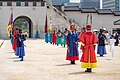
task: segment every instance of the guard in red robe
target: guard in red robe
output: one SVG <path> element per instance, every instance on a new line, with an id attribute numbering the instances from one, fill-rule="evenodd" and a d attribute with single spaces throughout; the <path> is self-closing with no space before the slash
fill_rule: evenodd
<path id="1" fill-rule="evenodd" d="M 86 33 L 86 28 L 82 28 L 80 36 L 84 35 L 85 31 Z M 83 50 L 83 46 L 81 44 L 80 50 Z M 80 42 L 80 37 L 79 40 Z"/>
<path id="2" fill-rule="evenodd" d="M 87 25 L 86 27 L 87 31 L 82 35 L 80 37 L 80 41 L 83 47 L 83 52 L 80 62 L 81 60 L 82 64 L 81 67 L 84 68 L 88 69 L 86 70 L 84 71 L 86 72 L 92 72 L 92 68 L 97 68 L 98 64 L 97 66 L 97 61 L 95 51 L 95 45 L 98 41 L 98 40 L 97 36 L 93 33 L 91 31 L 91 25 Z"/>
<path id="3" fill-rule="evenodd" d="M 57 36 L 55 30 L 54 30 L 52 34 L 52 41 L 53 45 L 56 44 L 57 38 Z"/>
<path id="4" fill-rule="evenodd" d="M 12 36 L 14 39 L 13 46 L 13 50 L 16 51 L 17 42 L 16 38 L 18 33 L 18 29 L 17 27 L 14 31 L 14 34 Z"/>

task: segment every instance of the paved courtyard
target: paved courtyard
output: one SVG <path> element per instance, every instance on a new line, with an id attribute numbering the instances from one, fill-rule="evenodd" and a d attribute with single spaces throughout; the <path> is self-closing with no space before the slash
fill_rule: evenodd
<path id="1" fill-rule="evenodd" d="M 110 51 L 109 50 L 109 46 L 107 46 L 106 45 L 108 54 L 103 57 L 99 57 L 99 55 L 97 55 L 99 66 L 97 69 L 93 69 L 93 72 L 91 73 L 85 73 L 84 70 L 86 69 L 83 69 L 79 66 L 81 65 L 80 61 L 76 61 L 76 65 L 72 65 L 68 64 L 71 62 L 65 60 L 66 56 L 66 48 L 60 46 L 60 45 L 58 46 L 45 43 L 43 39 L 29 39 L 25 42 L 26 48 L 25 46 L 26 53 L 25 60 L 22 62 L 18 61 L 21 60 L 17 57 L 15 55 L 13 51 L 9 40 L 5 40 L 4 44 L 3 45 L 0 49 L 0 80 L 120 80 L 120 47 L 114 47 L 114 57 L 112 57 L 112 55 Z M 80 54 L 80 58 L 82 53 L 79 50 Z M 0 44 L 2 41 L 3 40 L 0 40 Z"/>

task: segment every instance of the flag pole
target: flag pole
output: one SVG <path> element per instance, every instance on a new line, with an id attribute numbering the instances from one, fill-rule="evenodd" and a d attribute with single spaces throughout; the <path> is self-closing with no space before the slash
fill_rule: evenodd
<path id="1" fill-rule="evenodd" d="M 13 20 L 13 1 L 12 3 L 11 10 L 12 18 Z M 13 29 L 14 20 L 11 21 L 13 21 L 12 23 L 12 27 Z"/>
<path id="2" fill-rule="evenodd" d="M 8 37 L 10 37 L 10 30 L 12 30 L 13 26 L 13 4 L 11 8 L 10 7 L 11 12 L 10 17 L 6 30 L 8 34 Z"/>
<path id="3" fill-rule="evenodd" d="M 45 24 L 44 33 L 48 32 L 48 24 L 47 17 L 47 13 L 46 15 Z"/>

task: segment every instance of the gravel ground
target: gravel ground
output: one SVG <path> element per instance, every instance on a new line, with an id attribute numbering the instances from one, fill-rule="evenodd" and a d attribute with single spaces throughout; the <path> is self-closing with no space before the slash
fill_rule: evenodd
<path id="1" fill-rule="evenodd" d="M 0 49 L 0 80 L 120 80 L 120 47 L 114 47 L 114 57 L 112 57 L 112 53 L 109 50 L 109 45 L 106 46 L 108 54 L 103 57 L 99 57 L 99 55 L 97 55 L 97 59 L 99 64 L 99 67 L 95 69 L 94 68 L 92 73 L 85 73 L 84 70 L 86 69 L 83 69 L 79 66 L 81 65 L 80 61 L 76 61 L 76 64 L 74 65 L 70 65 L 70 62 L 65 60 L 66 56 L 66 48 L 63 47 L 59 45 L 59 46 L 48 44 L 43 41 L 45 40 L 39 39 L 29 39 L 25 42 L 26 48 L 25 46 L 26 54 L 25 58 L 23 62 L 20 62 L 18 57 L 16 57 L 14 52 L 12 49 L 11 44 L 9 40 L 6 40 L 3 45 Z M 80 53 L 80 58 L 81 56 L 81 51 L 79 51 Z M 1 39 L 0 42 L 2 41 Z"/>

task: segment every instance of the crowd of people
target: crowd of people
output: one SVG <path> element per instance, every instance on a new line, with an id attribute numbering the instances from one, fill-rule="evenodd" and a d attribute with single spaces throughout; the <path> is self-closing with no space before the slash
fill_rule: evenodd
<path id="1" fill-rule="evenodd" d="M 12 30 L 10 32 L 10 39 L 12 46 L 13 51 L 14 50 L 16 56 L 17 56 L 22 59 L 19 60 L 22 61 L 24 60 L 25 52 L 24 47 L 25 47 L 24 43 L 25 39 L 26 41 L 27 35 L 22 33 L 22 29 L 16 28 L 12 28 Z"/>
<path id="2" fill-rule="evenodd" d="M 56 44 L 58 47 L 59 43 L 60 45 L 64 45 L 65 48 L 66 43 L 66 39 L 69 32 L 66 27 L 64 32 L 63 32 L 59 30 L 58 30 L 57 34 L 55 30 L 53 30 L 53 32 L 48 31 L 47 33 L 46 31 L 45 37 L 45 41 L 46 43 L 50 43 L 54 45 Z"/>
<path id="3" fill-rule="evenodd" d="M 58 32 L 57 33 L 54 29 L 53 32 L 49 31 L 48 30 L 45 34 L 45 42 L 48 43 L 59 46 L 60 45 L 64 47 L 68 46 L 67 47 L 66 56 L 66 60 L 69 60 L 70 62 L 70 64 L 75 64 L 75 61 L 78 60 L 79 60 L 79 52 L 78 47 L 80 42 L 80 48 L 83 54 L 82 55 L 80 61 L 82 62 L 81 66 L 82 68 L 86 68 L 85 72 L 92 72 L 92 68 L 97 68 L 98 64 L 96 57 L 95 49 L 97 44 L 97 54 L 101 56 L 99 57 L 103 57 L 106 53 L 107 55 L 106 46 L 106 41 L 109 41 L 110 45 L 110 51 L 114 53 L 113 46 L 118 46 L 119 42 L 119 36 L 117 32 L 114 32 L 114 34 L 110 34 L 110 39 L 108 39 L 107 35 L 105 35 L 109 33 L 105 30 L 104 29 L 100 29 L 100 31 L 96 32 L 92 32 L 92 26 L 90 25 L 88 25 L 79 32 L 78 33 L 74 25 L 71 25 L 69 31 L 66 27 L 64 31 L 58 30 Z M 24 46 L 25 48 L 24 41 L 26 40 L 27 36 L 26 34 L 22 33 L 22 29 L 16 28 L 12 28 L 12 30 L 10 32 L 10 40 L 12 45 L 12 49 L 14 50 L 16 56 L 17 56 L 22 59 L 19 60 L 22 61 L 24 60 L 25 53 Z"/>
<path id="4" fill-rule="evenodd" d="M 54 45 L 56 44 L 58 46 L 60 44 L 64 46 L 64 48 L 66 44 L 67 45 L 67 49 L 66 60 L 69 60 L 70 62 L 70 64 L 75 64 L 75 61 L 78 60 L 79 60 L 79 54 L 78 47 L 79 41 L 81 44 L 80 49 L 81 49 L 83 54 L 82 55 L 81 59 L 80 60 L 82 62 L 81 66 L 82 68 L 86 68 L 85 72 L 92 72 L 92 68 L 96 68 L 98 67 L 98 63 L 96 58 L 95 49 L 97 44 L 97 54 L 101 56 L 99 57 L 103 57 L 106 53 L 107 54 L 106 48 L 105 46 L 107 41 L 109 41 L 111 47 L 110 48 L 111 51 L 113 51 L 113 46 L 118 46 L 119 42 L 118 34 L 116 31 L 115 34 L 110 34 L 110 38 L 109 40 L 107 34 L 109 33 L 106 30 L 102 29 L 99 30 L 101 31 L 93 32 L 92 31 L 92 27 L 91 25 L 87 25 L 85 29 L 84 27 L 81 31 L 82 32 L 77 32 L 75 26 L 73 25 L 71 25 L 69 31 L 66 27 L 65 30 L 63 32 L 59 30 L 58 31 L 57 33 L 55 30 L 53 32 L 49 32 L 51 31 L 46 32 L 45 37 L 45 41 L 46 43 L 50 43 Z"/>

